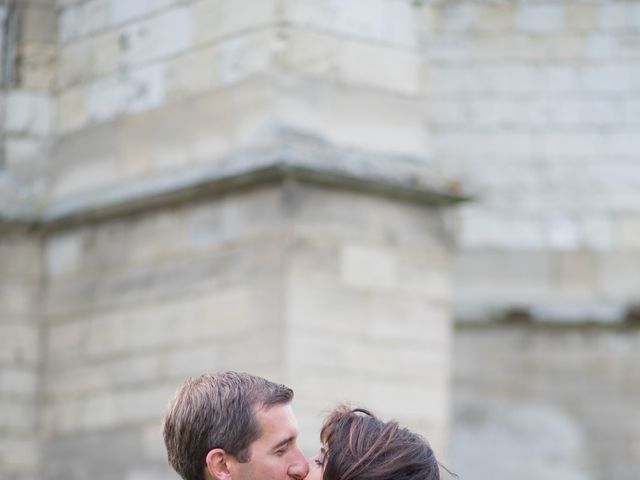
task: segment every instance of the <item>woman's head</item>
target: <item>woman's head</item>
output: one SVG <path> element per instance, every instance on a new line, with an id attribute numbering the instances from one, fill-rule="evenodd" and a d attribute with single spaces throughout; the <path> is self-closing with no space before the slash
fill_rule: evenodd
<path id="1" fill-rule="evenodd" d="M 434 454 L 427 442 L 420 436 L 398 425 L 395 421 L 383 422 L 366 410 L 341 407 L 332 412 L 326 419 L 321 431 L 321 439 L 323 446 L 321 453 L 313 459 L 311 467 L 319 479 L 321 471 L 323 480 L 439 480 L 439 466 Z M 310 472 L 309 480 L 315 480 Z"/>

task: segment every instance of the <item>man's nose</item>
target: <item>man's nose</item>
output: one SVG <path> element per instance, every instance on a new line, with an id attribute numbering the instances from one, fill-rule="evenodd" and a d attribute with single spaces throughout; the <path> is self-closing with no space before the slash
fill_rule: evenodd
<path id="1" fill-rule="evenodd" d="M 308 463 L 301 450 L 297 448 L 297 453 L 296 457 L 294 461 L 290 466 L 288 472 L 289 476 L 298 480 L 303 480 L 307 475 L 309 471 L 309 467 Z"/>

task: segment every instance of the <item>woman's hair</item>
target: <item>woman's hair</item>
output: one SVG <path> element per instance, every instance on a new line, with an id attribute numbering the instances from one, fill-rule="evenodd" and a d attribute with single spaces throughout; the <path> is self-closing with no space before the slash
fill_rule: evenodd
<path id="1" fill-rule="evenodd" d="M 323 480 L 440 480 L 439 465 L 432 450 L 426 440 L 419 435 L 399 426 L 395 421 L 383 422 L 367 410 L 358 408 L 352 409 L 342 406 L 330 413 L 323 425 L 320 436 L 325 447 Z"/>

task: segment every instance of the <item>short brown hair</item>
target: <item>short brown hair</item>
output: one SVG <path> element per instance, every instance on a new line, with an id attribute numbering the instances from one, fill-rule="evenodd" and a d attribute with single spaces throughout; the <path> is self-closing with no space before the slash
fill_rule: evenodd
<path id="1" fill-rule="evenodd" d="M 336 409 L 326 419 L 321 431 L 321 440 L 326 446 L 323 480 L 439 480 L 439 466 L 434 453 L 425 439 L 419 435 L 399 426 L 395 421 L 383 422 L 367 410 L 358 408 L 352 409 L 343 406 Z"/>
<path id="2" fill-rule="evenodd" d="M 179 475 L 185 480 L 203 480 L 207 454 L 211 449 L 220 448 L 242 462 L 248 461 L 250 456 L 249 445 L 261 435 L 255 413 L 259 410 L 273 405 L 289 403 L 293 397 L 293 391 L 287 387 L 250 374 L 233 372 L 216 374 L 206 374 L 196 378 L 190 378 L 183 383 L 176 393 L 163 420 L 163 434 L 169 462 Z"/>

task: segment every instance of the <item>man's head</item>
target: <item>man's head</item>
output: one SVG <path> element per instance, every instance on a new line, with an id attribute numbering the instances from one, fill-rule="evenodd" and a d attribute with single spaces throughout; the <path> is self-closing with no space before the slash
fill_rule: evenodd
<path id="1" fill-rule="evenodd" d="M 300 480 L 306 476 L 308 466 L 297 444 L 297 424 L 290 405 L 294 391 L 283 385 L 274 383 L 262 378 L 242 373 L 228 372 L 223 374 L 206 375 L 187 380 L 178 390 L 164 419 L 163 434 L 170 464 L 186 480 Z"/>

